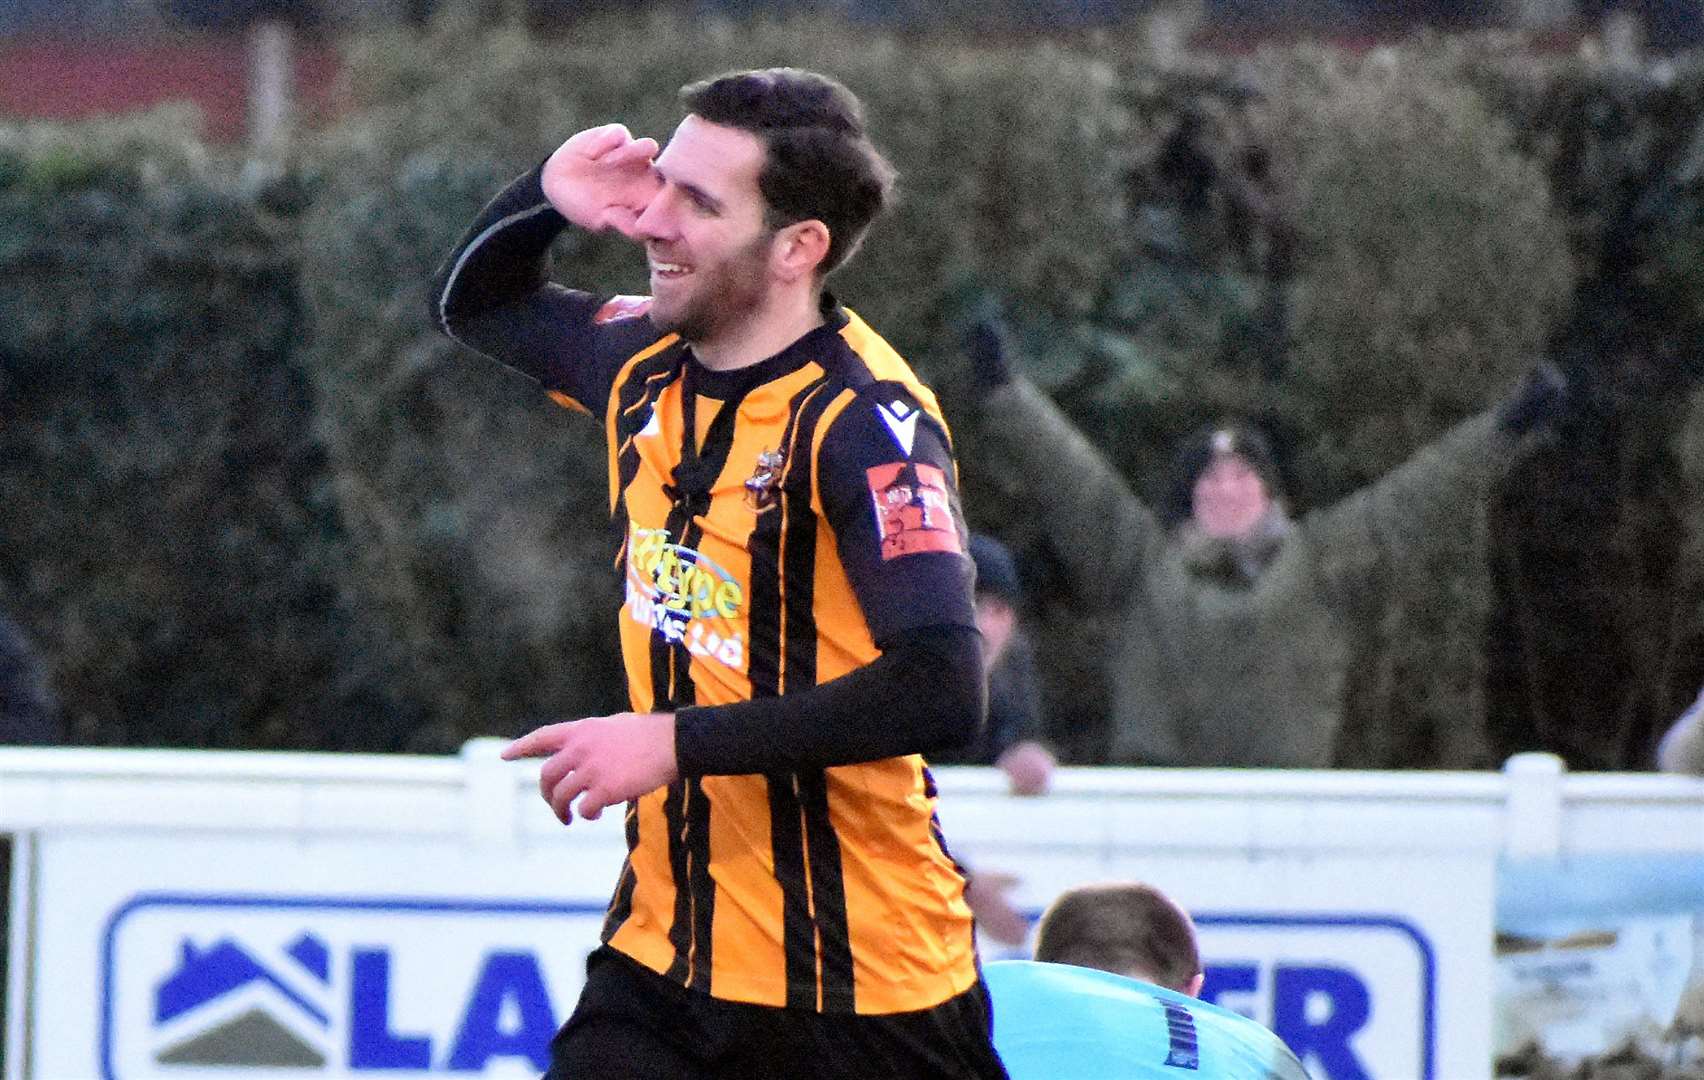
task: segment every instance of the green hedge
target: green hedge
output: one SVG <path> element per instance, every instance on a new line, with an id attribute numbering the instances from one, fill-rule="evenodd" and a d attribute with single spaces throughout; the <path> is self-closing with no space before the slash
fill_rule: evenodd
<path id="1" fill-rule="evenodd" d="M 676 91 L 689 75 L 785 60 L 834 72 L 859 92 L 901 173 L 902 200 L 835 287 L 901 347 L 936 368 L 954 337 L 940 315 L 962 281 L 982 274 L 1012 293 L 1064 304 L 1110 270 L 1110 255 L 1097 243 L 1118 211 L 1109 69 L 1053 49 L 927 59 L 913 48 L 875 39 L 848 50 L 835 34 L 797 26 L 722 27 L 697 38 L 664 23 L 642 29 L 612 23 L 557 42 L 501 32 L 472 42 L 453 32 L 427 40 L 375 39 L 354 57 L 354 78 L 372 106 L 330 136 L 326 193 L 307 222 L 304 276 L 314 315 L 314 364 L 345 525 L 362 555 L 354 581 L 373 609 L 383 611 L 413 659 L 408 690 L 445 723 L 466 731 L 514 729 L 534 717 L 612 711 L 625 699 L 612 641 L 616 578 L 610 571 L 603 455 L 594 426 L 546 403 L 530 384 L 452 346 L 426 323 L 424 285 L 432 269 L 485 199 L 579 128 L 614 119 L 665 138 L 678 118 Z M 642 290 L 643 260 L 627 241 L 571 235 L 557 252 L 566 282 Z M 1036 133 L 1015 147 L 1008 131 Z"/>
<path id="2" fill-rule="evenodd" d="M 482 201 L 580 127 L 613 119 L 666 138 L 680 81 L 734 67 L 787 62 L 833 72 L 859 93 L 901 174 L 902 201 L 834 286 L 938 383 L 956 425 L 973 523 L 1013 539 L 1031 578 L 1056 735 L 1099 702 L 1098 629 L 1050 594 L 1051 554 L 1024 497 L 984 469 L 955 340 L 965 318 L 1000 305 L 1026 365 L 1149 498 L 1157 497 L 1176 436 L 1227 412 L 1251 416 L 1275 433 L 1297 510 L 1326 504 L 1381 474 L 1459 418 L 1486 405 L 1548 349 L 1587 385 L 1558 435 L 1522 464 L 1489 525 L 1425 544 L 1406 561 L 1388 613 L 1363 647 L 1353 702 L 1367 764 L 1486 765 L 1510 750 L 1550 745 L 1581 763 L 1639 764 L 1657 723 L 1704 673 L 1696 647 L 1704 614 L 1697 584 L 1699 440 L 1682 438 L 1701 223 L 1679 162 L 1698 82 L 1689 72 L 1626 99 L 1655 126 L 1643 170 L 1597 176 L 1584 167 L 1629 159 L 1601 104 L 1625 94 L 1613 73 L 1565 64 L 1522 68 L 1505 43 L 1425 41 L 1352 59 L 1302 47 L 1168 69 L 1116 34 L 1068 46 L 894 38 L 830 22 L 692 23 L 662 17 L 586 24 L 559 39 L 441 24 L 435 33 L 349 42 L 351 112 L 272 180 L 221 165 L 164 119 L 125 128 L 0 134 L 0 250 L 1 496 L 27 511 L 0 521 L 0 596 L 44 646 L 80 742 L 447 749 L 469 735 L 621 707 L 600 447 L 585 421 L 546 404 L 527 382 L 456 348 L 426 325 L 424 282 Z M 1571 288 L 1580 279 L 1587 297 L 1632 295 L 1675 374 L 1668 382 L 1618 377 L 1643 368 L 1607 358 Z M 569 235 L 558 248 L 563 281 L 642 289 L 642 261 L 624 240 Z M 1544 580 L 1533 538 L 1553 535 L 1563 506 L 1568 591 Z M 1615 654 L 1561 704 L 1548 692 L 1592 649 Z M 1637 192 L 1661 191 L 1656 226 L 1627 227 Z M 1681 598 L 1666 624 L 1635 609 L 1658 594 Z M 1608 740 L 1587 726 L 1616 714 Z M 1605 486 L 1596 466 L 1631 480 Z"/>
<path id="3" fill-rule="evenodd" d="M 296 283 L 295 228 L 288 192 L 219 176 L 172 115 L 81 130 L 13 129 L 0 142 L 0 368 L 0 602 L 23 622 L 50 663 L 69 738 L 86 743 L 277 747 L 388 747 L 405 742 L 356 614 L 343 605 L 345 546 L 340 535 L 322 448 L 313 434 L 313 398 L 299 352 L 303 315 Z"/>

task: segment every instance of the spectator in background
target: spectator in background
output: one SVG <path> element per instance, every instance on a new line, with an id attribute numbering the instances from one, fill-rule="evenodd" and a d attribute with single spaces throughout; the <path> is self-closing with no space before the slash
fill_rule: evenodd
<path id="1" fill-rule="evenodd" d="M 1117 612 L 1110 648 L 1112 706 L 1106 726 L 1086 739 L 1088 760 L 1119 765 L 1286 767 L 1373 766 L 1343 749 L 1346 690 L 1353 644 L 1375 624 L 1405 539 L 1467 528 L 1521 436 L 1559 410 L 1567 387 L 1554 366 L 1542 364 L 1500 405 L 1464 422 L 1370 487 L 1297 520 L 1289 515 L 1271 450 L 1258 432 L 1238 422 L 1208 427 L 1188 438 L 1178 453 L 1170 495 L 1157 513 L 1139 500 L 1119 473 L 1042 392 L 1012 370 L 1000 326 L 985 321 L 965 339 L 979 395 L 982 447 L 1029 489 L 1081 606 Z M 1445 732 L 1450 767 L 1492 766 L 1482 732 Z"/>
<path id="2" fill-rule="evenodd" d="M 1006 774 L 1011 793 L 1025 797 L 1047 792 L 1057 760 L 1038 739 L 1040 729 L 1040 698 L 1032 648 L 1020 625 L 1021 583 L 1009 549 L 987 534 L 972 534 L 967 545 L 976 569 L 975 618 L 983 640 L 983 662 L 987 673 L 988 699 L 986 722 L 973 742 L 951 752 L 930 756 L 934 764 L 996 765 Z M 1016 874 L 961 863 L 966 872 L 965 897 L 981 932 L 1003 945 L 1019 946 L 1028 938 L 1029 920 L 1012 904 L 1008 894 L 1020 882 Z"/>
<path id="3" fill-rule="evenodd" d="M 1013 795 L 1038 795 L 1047 792 L 1056 763 L 1054 756 L 1039 740 L 1041 728 L 1039 687 L 1035 671 L 1033 649 L 1019 622 L 1022 590 L 1015 563 L 1007 547 L 991 536 L 973 533 L 968 546 L 976 569 L 975 618 L 983 640 L 983 661 L 987 673 L 988 701 L 986 722 L 973 742 L 930 759 L 941 764 L 995 765 L 1006 774 Z"/>
<path id="4" fill-rule="evenodd" d="M 1307 1073 L 1280 1039 L 1255 1021 L 1196 999 L 1204 980 L 1195 926 L 1187 913 L 1160 890 L 1138 882 L 1077 887 L 1061 895 L 1041 918 L 1034 962 L 1004 961 L 987 964 L 984 971 L 993 1002 L 995 1043 L 1012 1080 L 1170 1080 L 1185 1075 L 1204 1080 L 1307 1080 Z"/>
<path id="5" fill-rule="evenodd" d="M 1677 719 L 1664 735 L 1657 748 L 1656 759 L 1658 769 L 1665 772 L 1704 776 L 1704 688 L 1698 698 Z"/>
<path id="6" fill-rule="evenodd" d="M 0 745 L 52 745 L 63 741 L 56 703 L 49 689 L 44 665 L 20 626 L 7 615 L 0 613 Z"/>

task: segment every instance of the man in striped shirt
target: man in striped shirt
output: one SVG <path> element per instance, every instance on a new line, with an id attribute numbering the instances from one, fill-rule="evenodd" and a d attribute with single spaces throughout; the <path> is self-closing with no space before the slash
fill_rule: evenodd
<path id="1" fill-rule="evenodd" d="M 433 317 L 445 333 L 537 380 L 553 399 L 598 421 L 608 448 L 611 513 L 625 595 L 619 622 L 632 711 L 543 726 L 513 743 L 508 757 L 544 757 L 540 789 L 564 823 L 624 802 L 628 854 L 579 1005 L 553 1044 L 551 1077 L 999 1077 L 960 870 L 946 850 L 934 813 L 935 789 L 921 756 L 973 737 L 984 708 L 980 650 L 950 436 L 932 394 L 877 333 L 826 291 L 823 279 L 853 253 L 888 196 L 893 173 L 866 136 L 859 102 L 835 81 L 791 68 L 724 75 L 681 91 L 687 114 L 665 149 L 615 123 L 582 131 L 496 197 L 469 228 L 433 282 Z M 546 274 L 549 243 L 566 227 L 617 230 L 646 248 L 651 296 L 623 297 L 559 287 Z"/>

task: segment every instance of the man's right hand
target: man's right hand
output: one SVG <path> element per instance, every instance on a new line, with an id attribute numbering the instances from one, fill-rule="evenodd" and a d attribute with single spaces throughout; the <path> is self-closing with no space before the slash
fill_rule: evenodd
<path id="1" fill-rule="evenodd" d="M 542 170 L 543 191 L 553 206 L 572 223 L 594 232 L 612 228 L 635 240 L 635 222 L 663 184 L 652 163 L 660 148 L 652 138 L 634 138 L 623 124 L 609 124 L 577 132 L 550 156 Z"/>

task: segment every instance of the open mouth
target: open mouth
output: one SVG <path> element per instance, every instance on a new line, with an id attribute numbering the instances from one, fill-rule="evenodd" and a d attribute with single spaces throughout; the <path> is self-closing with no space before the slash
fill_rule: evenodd
<path id="1" fill-rule="evenodd" d="M 666 280 L 675 280 L 685 276 L 691 272 L 689 267 L 683 264 L 653 260 L 650 267 L 651 275 L 655 278 Z"/>

